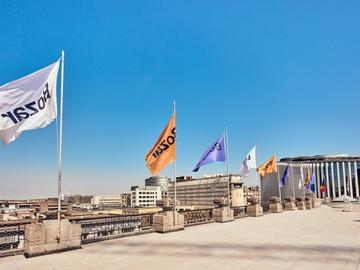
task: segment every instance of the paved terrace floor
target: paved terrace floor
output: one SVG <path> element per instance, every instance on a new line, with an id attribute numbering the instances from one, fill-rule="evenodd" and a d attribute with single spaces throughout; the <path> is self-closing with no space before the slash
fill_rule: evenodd
<path id="1" fill-rule="evenodd" d="M 97 269 L 105 270 L 120 269 L 130 270 L 135 269 L 179 269 L 183 270 L 212 269 L 340 269 L 360 269 L 360 212 L 344 212 L 340 209 L 323 206 L 311 211 L 302 211 L 286 212 L 279 214 L 268 214 L 259 218 L 242 218 L 230 223 L 223 224 L 215 223 L 191 227 L 183 231 L 166 234 L 159 234 L 155 233 L 83 245 L 83 249 L 27 259 L 22 256 L 0 258 L 0 270 L 21 270 L 30 269 L 43 270 L 47 269 L 68 270 Z"/>

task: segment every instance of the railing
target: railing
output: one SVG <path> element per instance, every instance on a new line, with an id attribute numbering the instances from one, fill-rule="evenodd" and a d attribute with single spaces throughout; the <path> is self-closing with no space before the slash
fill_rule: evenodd
<path id="1" fill-rule="evenodd" d="M 247 215 L 247 206 L 241 206 L 232 208 L 234 211 L 234 217 L 235 219 L 238 218 L 246 217 Z"/>
<path id="2" fill-rule="evenodd" d="M 212 217 L 212 209 L 202 209 L 198 210 L 186 210 L 180 211 L 184 216 L 184 220 L 185 226 L 198 225 L 202 224 L 207 223 L 213 222 Z"/>
<path id="3" fill-rule="evenodd" d="M 76 223 L 81 225 L 81 242 L 82 244 L 139 234 L 153 232 L 153 214 L 132 214 L 130 215 L 105 215 L 83 216 L 73 216 L 67 217 L 70 222 Z M 24 249 L 25 229 L 26 224 L 31 223 L 31 220 L 22 220 L 18 221 L 0 222 L 0 257 L 10 255 L 23 253 Z M 180 211 L 184 216 L 185 226 L 199 225 L 213 222 L 212 211 L 214 209 L 185 210 Z M 234 212 L 234 218 L 238 218 L 247 216 L 247 207 L 237 207 L 233 208 Z"/>
<path id="4" fill-rule="evenodd" d="M 93 217 L 70 217 L 69 220 L 76 223 L 81 224 L 82 229 L 81 240 L 82 244 L 99 241 L 116 238 L 153 231 L 152 227 L 153 223 L 152 214 L 138 214 L 134 215 L 111 215 L 113 216 L 104 215 Z"/>
<path id="5" fill-rule="evenodd" d="M 8 222 L 0 222 L 0 257 L 6 256 L 14 254 L 20 254 L 23 252 L 24 248 L 25 223 L 26 224 L 30 223 L 30 221 L 10 221 Z"/>

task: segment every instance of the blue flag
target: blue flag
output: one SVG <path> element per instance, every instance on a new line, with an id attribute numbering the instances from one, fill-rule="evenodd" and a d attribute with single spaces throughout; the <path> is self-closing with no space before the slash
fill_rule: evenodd
<path id="1" fill-rule="evenodd" d="M 306 184 L 306 189 L 309 190 L 309 189 L 314 192 L 315 192 L 315 174 L 314 172 L 311 176 L 311 177 L 307 185 Z"/>
<path id="2" fill-rule="evenodd" d="M 196 166 L 193 170 L 193 172 L 197 172 L 201 166 L 203 166 L 209 163 L 217 161 L 224 162 L 225 162 L 226 152 L 225 154 L 224 139 L 224 135 L 221 136 L 221 137 L 216 140 L 213 144 L 211 144 L 209 148 L 204 152 Z"/>
<path id="3" fill-rule="evenodd" d="M 310 179 L 309 186 L 310 186 L 310 190 L 313 192 L 315 192 L 315 174 L 313 173 Z"/>
<path id="4" fill-rule="evenodd" d="M 286 179 L 289 175 L 289 165 L 288 165 L 285 170 L 283 175 L 280 181 L 279 186 L 280 188 L 285 186 L 286 180 Z"/>

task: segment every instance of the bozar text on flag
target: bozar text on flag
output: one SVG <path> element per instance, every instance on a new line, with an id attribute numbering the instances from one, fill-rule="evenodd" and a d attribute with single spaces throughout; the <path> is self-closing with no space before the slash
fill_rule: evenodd
<path id="1" fill-rule="evenodd" d="M 10 82 L 0 87 L 0 139 L 6 144 L 16 139 L 23 131 L 45 127 L 49 124 L 56 118 L 57 114 L 56 87 L 60 59 L 57 62 L 20 79 Z"/>

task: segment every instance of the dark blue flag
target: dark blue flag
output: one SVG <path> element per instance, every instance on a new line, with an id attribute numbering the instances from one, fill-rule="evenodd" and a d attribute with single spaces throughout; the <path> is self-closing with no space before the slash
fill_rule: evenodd
<path id="1" fill-rule="evenodd" d="M 310 190 L 313 192 L 315 192 L 315 173 L 313 173 L 310 179 L 308 187 L 310 187 Z"/>
<path id="2" fill-rule="evenodd" d="M 289 165 L 288 165 L 285 170 L 283 175 L 280 181 L 279 186 L 280 188 L 285 186 L 286 180 L 286 179 L 289 175 Z"/>

